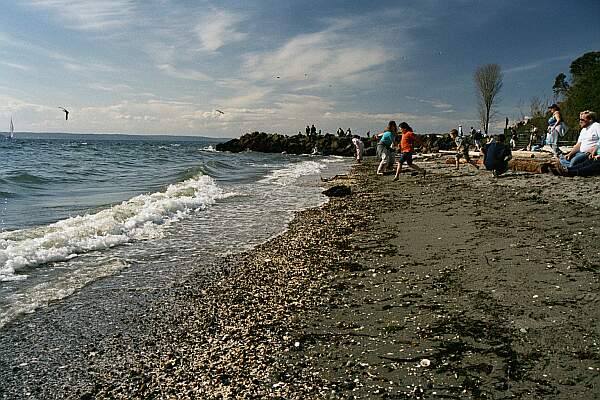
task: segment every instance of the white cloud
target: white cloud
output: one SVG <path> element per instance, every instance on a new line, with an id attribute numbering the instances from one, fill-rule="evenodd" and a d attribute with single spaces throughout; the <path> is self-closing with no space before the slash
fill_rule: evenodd
<path id="1" fill-rule="evenodd" d="M 576 57 L 572 55 L 564 55 L 562 56 L 553 57 L 542 60 L 538 60 L 534 62 L 522 65 L 509 68 L 502 71 L 507 74 L 517 73 L 524 72 L 537 69 L 549 64 L 557 61 L 570 60 Z"/>
<path id="2" fill-rule="evenodd" d="M 201 81 L 210 81 L 213 79 L 206 74 L 200 71 L 189 69 L 179 69 L 174 66 L 170 64 L 161 64 L 156 66 L 162 72 L 171 77 L 179 79 Z"/>
<path id="3" fill-rule="evenodd" d="M 299 35 L 291 39 L 280 48 L 274 51 L 250 54 L 246 56 L 245 66 L 251 78 L 259 80 L 270 80 L 279 75 L 282 82 L 302 82 L 305 86 L 308 78 L 313 86 L 318 84 L 322 86 L 335 81 L 342 81 L 350 83 L 365 79 L 372 79 L 369 75 L 376 68 L 394 59 L 393 53 L 373 40 L 369 40 L 358 35 L 341 32 L 348 24 L 337 22 L 329 28 L 320 32 Z"/>
<path id="4" fill-rule="evenodd" d="M 119 93 L 129 91 L 133 89 L 129 86 L 124 84 L 116 84 L 96 83 L 92 83 L 88 85 L 91 89 L 108 92 L 112 92 Z"/>
<path id="5" fill-rule="evenodd" d="M 244 40 L 248 34 L 237 31 L 237 25 L 244 21 L 245 17 L 239 14 L 232 13 L 225 10 L 214 10 L 202 16 L 196 27 L 195 31 L 199 39 L 202 50 L 213 52 L 228 44 Z"/>
<path id="6" fill-rule="evenodd" d="M 6 66 L 23 71 L 29 71 L 32 69 L 28 66 L 26 66 L 21 64 L 10 62 L 0 61 L 0 64 Z"/>
<path id="7" fill-rule="evenodd" d="M 128 24 L 133 18 L 133 13 L 135 5 L 135 1 L 131 0 L 31 0 L 27 3 L 34 7 L 41 8 L 53 11 L 57 17 L 72 27 L 77 29 L 88 30 L 99 30 L 118 27 Z"/>
<path id="8" fill-rule="evenodd" d="M 431 105 L 433 107 L 439 109 L 449 109 L 453 107 L 451 104 L 445 103 L 438 100 L 430 100 L 420 99 L 419 102 Z"/>

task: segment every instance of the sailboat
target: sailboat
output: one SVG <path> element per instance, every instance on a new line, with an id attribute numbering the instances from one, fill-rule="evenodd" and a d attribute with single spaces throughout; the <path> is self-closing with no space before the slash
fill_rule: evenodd
<path id="1" fill-rule="evenodd" d="M 14 126 L 13 121 L 11 116 L 10 125 L 10 127 L 9 134 L 7 138 L 8 139 L 14 139 Z"/>

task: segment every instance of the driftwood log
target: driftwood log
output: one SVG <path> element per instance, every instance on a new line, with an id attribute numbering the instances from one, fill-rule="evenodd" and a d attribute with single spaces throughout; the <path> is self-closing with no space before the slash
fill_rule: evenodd
<path id="1" fill-rule="evenodd" d="M 529 159 L 511 159 L 508 164 L 509 169 L 513 171 L 519 171 L 542 174 L 550 172 L 550 167 L 555 163 L 551 160 Z M 450 158 L 445 161 L 446 164 L 455 164 L 455 158 Z M 476 161 L 478 165 L 483 165 L 483 161 L 481 159 Z M 461 162 L 465 162 L 465 161 L 461 159 Z"/>

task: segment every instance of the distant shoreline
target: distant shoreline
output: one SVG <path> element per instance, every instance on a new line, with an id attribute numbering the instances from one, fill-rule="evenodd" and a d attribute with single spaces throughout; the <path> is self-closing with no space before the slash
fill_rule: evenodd
<path id="1" fill-rule="evenodd" d="M 232 138 L 221 138 L 201 136 L 181 135 L 157 134 L 139 134 L 117 133 L 81 133 L 41 132 L 21 132 L 15 131 L 15 139 L 23 138 L 26 139 L 49 138 L 72 137 L 90 136 L 108 139 L 135 140 L 135 139 L 154 140 L 169 140 L 192 141 L 202 140 L 218 142 L 230 140 Z M 9 132 L 0 132 L 0 134 L 7 136 Z"/>

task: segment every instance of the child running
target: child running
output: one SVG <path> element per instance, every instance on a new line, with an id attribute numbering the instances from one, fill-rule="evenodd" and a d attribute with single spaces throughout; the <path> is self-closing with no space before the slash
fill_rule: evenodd
<path id="1" fill-rule="evenodd" d="M 402 165 L 405 161 L 408 166 L 417 171 L 422 173 L 424 177 L 427 171 L 413 164 L 412 157 L 414 152 L 415 142 L 422 142 L 414 133 L 412 128 L 405 122 L 403 122 L 399 125 L 402 135 L 400 145 L 401 154 L 399 159 L 397 163 L 397 167 L 395 176 L 393 180 L 397 181 L 402 170 Z"/>
<path id="2" fill-rule="evenodd" d="M 477 169 L 479 168 L 475 161 L 471 160 L 469 154 L 469 149 L 471 145 L 471 142 L 469 137 L 461 135 L 459 133 L 456 129 L 452 129 L 449 134 L 451 138 L 455 143 L 457 148 L 457 152 L 455 156 L 455 163 L 457 171 L 460 165 L 460 157 L 465 158 L 466 162 L 468 163 Z"/>

